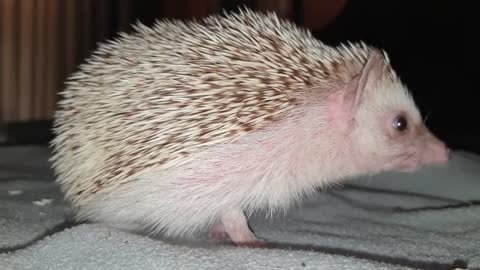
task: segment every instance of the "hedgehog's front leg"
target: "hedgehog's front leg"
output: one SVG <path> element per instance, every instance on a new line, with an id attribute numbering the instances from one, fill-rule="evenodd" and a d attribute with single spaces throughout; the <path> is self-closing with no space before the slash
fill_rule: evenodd
<path id="1" fill-rule="evenodd" d="M 233 243 L 237 245 L 252 246 L 263 246 L 264 242 L 256 237 L 253 232 L 249 229 L 248 225 L 247 220 L 244 213 L 239 209 L 233 209 L 224 212 L 221 216 L 220 220 L 211 227 L 209 231 L 209 238 L 217 240 L 223 240 L 228 236 Z"/>

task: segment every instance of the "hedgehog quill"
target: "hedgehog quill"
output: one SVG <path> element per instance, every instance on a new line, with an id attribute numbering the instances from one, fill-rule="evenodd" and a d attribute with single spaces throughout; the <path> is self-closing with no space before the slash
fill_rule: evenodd
<path id="1" fill-rule="evenodd" d="M 78 219 L 104 223 L 123 229 L 145 231 L 170 237 L 190 237 L 205 230 L 213 238 L 224 238 L 238 245 L 263 243 L 248 227 L 248 219 L 255 211 L 264 210 L 268 213 L 283 212 L 319 187 L 325 188 L 344 179 L 390 171 L 411 172 L 430 164 L 448 162 L 449 148 L 427 129 L 409 91 L 392 68 L 386 52 L 363 43 L 346 43 L 337 47 L 328 46 L 313 37 L 310 32 L 288 21 L 279 19 L 274 13 L 260 13 L 244 8 L 236 12 L 211 15 L 198 21 L 163 20 L 150 27 L 137 23 L 132 34 L 123 33 L 117 39 L 102 43 L 92 55 L 67 81 L 55 114 L 52 165 L 56 175 L 56 180 Z"/>

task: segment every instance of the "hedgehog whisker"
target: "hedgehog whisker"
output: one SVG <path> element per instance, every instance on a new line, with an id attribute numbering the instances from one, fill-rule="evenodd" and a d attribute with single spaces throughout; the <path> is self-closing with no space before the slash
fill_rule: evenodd
<path id="1" fill-rule="evenodd" d="M 427 121 L 429 116 L 430 116 L 430 115 L 432 111 L 430 110 L 426 115 L 423 122 L 424 122 L 425 125 Z"/>

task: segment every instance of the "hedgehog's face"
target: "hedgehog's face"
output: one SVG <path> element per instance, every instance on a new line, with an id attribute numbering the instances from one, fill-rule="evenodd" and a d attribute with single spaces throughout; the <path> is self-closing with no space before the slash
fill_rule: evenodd
<path id="1" fill-rule="evenodd" d="M 444 144 L 436 138 L 425 126 L 416 105 L 404 86 L 394 73 L 382 54 L 374 51 L 369 58 L 362 72 L 354 78 L 336 95 L 332 95 L 330 110 L 336 128 L 343 134 L 348 134 L 349 141 L 346 159 L 351 159 L 356 165 L 357 173 L 376 173 L 382 171 L 412 171 L 424 165 L 435 163 L 445 163 L 448 159 L 448 151 Z"/>
<path id="2" fill-rule="evenodd" d="M 413 100 L 400 83 L 382 83 L 373 89 L 365 89 L 363 98 L 367 101 L 358 107 L 355 115 L 354 128 L 352 134 L 353 150 L 357 151 L 361 168 L 365 168 L 369 171 L 413 171 L 424 165 L 436 163 L 445 163 L 448 159 L 448 150 L 443 143 L 439 140 L 427 129 Z"/>

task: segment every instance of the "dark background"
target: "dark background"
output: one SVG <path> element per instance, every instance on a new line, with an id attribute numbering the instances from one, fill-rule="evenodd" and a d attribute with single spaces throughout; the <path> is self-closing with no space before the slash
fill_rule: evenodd
<path id="1" fill-rule="evenodd" d="M 476 97 L 473 87 L 474 72 L 477 68 L 470 56 L 475 43 L 467 39 L 466 32 L 473 33 L 472 17 L 468 17 L 470 7 L 459 1 L 411 1 L 349 0 L 335 3 L 345 2 L 341 9 L 333 9 L 329 6 L 335 1 L 320 1 L 312 6 L 312 1 L 291 1 L 288 17 L 301 25 L 310 26 L 316 37 L 327 43 L 334 45 L 347 40 L 354 41 L 361 40 L 386 50 L 390 56 L 392 64 L 411 91 L 424 117 L 428 114 L 427 125 L 432 131 L 452 148 L 480 153 L 480 130 L 478 122 L 478 107 L 474 105 Z M 87 49 L 77 46 L 76 64 L 80 63 L 96 46 L 96 42 L 113 37 L 121 30 L 130 31 L 128 24 L 138 20 L 148 25 L 153 23 L 155 19 L 166 17 L 179 18 L 200 17 L 206 13 L 216 12 L 222 9 L 233 10 L 240 6 L 245 6 L 255 9 L 261 9 L 257 1 L 217 1 L 217 7 L 203 7 L 201 1 L 186 8 L 174 3 L 167 9 L 165 3 L 174 1 L 143 1 L 129 1 L 126 8 L 129 15 L 127 21 L 120 21 L 118 13 L 110 13 L 108 20 L 95 10 L 95 6 L 86 7 L 94 15 L 80 18 L 85 6 L 78 6 L 80 19 L 87 23 L 90 30 L 95 30 L 101 22 L 106 22 L 103 36 L 97 35 L 86 40 L 84 30 L 79 30 L 77 39 L 79 43 L 87 43 Z M 1 130 L 7 131 L 7 144 L 46 143 L 51 139 L 50 127 L 51 119 L 45 119 L 38 121 L 12 121 L 2 124 Z M 102 8 L 115 10 L 128 1 L 105 1 Z M 315 20 L 325 22 L 326 10 L 332 10 L 327 24 L 323 23 L 315 24 Z"/>

